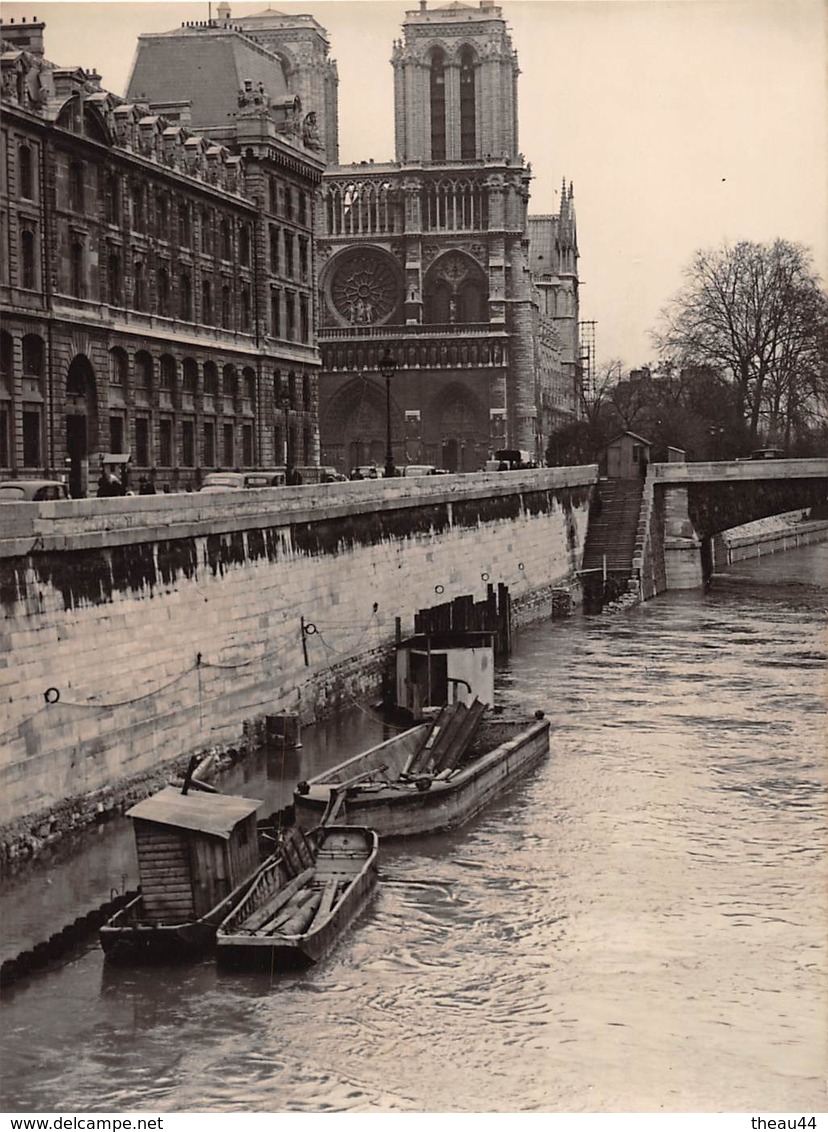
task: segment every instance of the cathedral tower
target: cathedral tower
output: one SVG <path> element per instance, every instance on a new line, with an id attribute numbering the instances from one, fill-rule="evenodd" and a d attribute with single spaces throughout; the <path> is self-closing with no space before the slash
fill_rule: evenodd
<path id="1" fill-rule="evenodd" d="M 399 162 L 450 162 L 494 159 L 515 160 L 518 155 L 517 90 L 518 63 L 500 8 L 487 1 L 476 8 L 457 2 L 429 10 L 423 0 L 418 12 L 408 12 L 403 28 L 404 38 L 394 44 L 396 157 Z"/>
<path id="2" fill-rule="evenodd" d="M 540 454 L 534 336 L 538 310 L 527 262 L 527 207 L 531 174 L 517 148 L 517 60 L 501 9 L 487 0 L 475 7 L 455 1 L 445 6 L 408 11 L 393 52 L 396 143 L 395 163 L 329 167 L 324 179 L 318 243 L 320 257 L 321 443 L 324 461 L 346 469 L 381 458 L 385 444 L 384 387 L 377 379 L 378 359 L 387 347 L 395 357 L 393 447 L 396 464 L 431 463 L 456 471 L 479 470 L 493 449 L 512 447 Z"/>

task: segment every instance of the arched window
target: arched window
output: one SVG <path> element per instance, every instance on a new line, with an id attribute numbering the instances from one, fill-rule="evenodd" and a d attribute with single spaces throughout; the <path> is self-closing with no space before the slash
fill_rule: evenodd
<path id="1" fill-rule="evenodd" d="M 431 137 L 431 160 L 436 161 L 446 161 L 446 107 L 445 84 L 445 55 L 441 48 L 435 48 L 432 53 L 430 71 L 430 115 Z"/>
<path id="2" fill-rule="evenodd" d="M 461 137 L 461 159 L 473 159 L 477 156 L 476 147 L 475 57 L 473 49 L 467 46 L 462 49 L 460 56 L 460 115 Z"/>
<path id="3" fill-rule="evenodd" d="M 153 361 L 151 355 L 146 351 L 139 351 L 135 356 L 134 378 L 136 388 L 151 391 L 153 382 Z"/>
<path id="4" fill-rule="evenodd" d="M 120 348 L 116 347 L 111 349 L 109 353 L 110 363 L 110 384 L 125 390 L 127 384 L 128 364 L 128 359 L 124 350 Z"/>
<path id="5" fill-rule="evenodd" d="M 187 357 L 182 361 L 182 391 L 189 394 L 195 394 L 197 390 L 198 368 L 196 361 L 192 358 Z"/>
<path id="6" fill-rule="evenodd" d="M 312 407 L 311 402 L 311 384 L 310 377 L 306 374 L 302 377 L 303 389 L 303 407 L 305 411 L 310 411 Z"/>
<path id="7" fill-rule="evenodd" d="M 23 337 L 22 344 L 22 352 L 23 372 L 25 376 L 43 377 L 44 371 L 44 341 L 39 335 L 29 334 Z"/>
<path id="8" fill-rule="evenodd" d="M 222 286 L 221 299 L 221 324 L 223 328 L 231 328 L 232 322 L 231 288 L 227 283 Z"/>
<path id="9" fill-rule="evenodd" d="M 236 396 L 237 384 L 237 380 L 235 368 L 229 364 L 224 367 L 222 374 L 222 395 L 226 398 L 233 400 Z"/>
<path id="10" fill-rule="evenodd" d="M 256 375 L 254 370 L 250 367 L 245 367 L 242 372 L 243 388 L 243 395 L 246 400 L 254 403 L 256 396 Z"/>
<path id="11" fill-rule="evenodd" d="M 213 320 L 213 310 L 212 287 L 211 281 L 207 279 L 202 279 L 201 322 L 208 324 L 212 324 Z"/>
<path id="12" fill-rule="evenodd" d="M 176 365 L 175 360 L 170 354 L 165 354 L 160 357 L 159 366 L 160 371 L 159 378 L 159 388 L 168 391 L 174 391 L 176 382 Z"/>
<path id="13" fill-rule="evenodd" d="M 251 328 L 251 293 L 249 284 L 243 283 L 241 287 L 240 296 L 240 307 L 241 329 L 248 332 Z"/>
<path id="14" fill-rule="evenodd" d="M 28 145 L 21 145 L 18 151 L 19 173 L 19 191 L 22 198 L 30 200 L 34 198 L 34 189 L 33 158 L 32 151 Z"/>

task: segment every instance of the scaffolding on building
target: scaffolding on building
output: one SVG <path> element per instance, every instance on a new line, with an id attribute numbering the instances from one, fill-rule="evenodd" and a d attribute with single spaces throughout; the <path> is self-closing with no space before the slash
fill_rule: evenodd
<path id="1" fill-rule="evenodd" d="M 596 362 L 595 347 L 596 321 L 581 321 L 578 325 L 580 349 L 580 365 L 582 377 L 582 386 L 584 399 L 588 402 L 593 402 L 597 394 L 596 385 Z"/>

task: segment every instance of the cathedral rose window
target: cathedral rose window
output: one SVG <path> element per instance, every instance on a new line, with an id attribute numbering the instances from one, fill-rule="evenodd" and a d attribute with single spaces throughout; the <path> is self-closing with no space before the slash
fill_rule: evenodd
<path id="1" fill-rule="evenodd" d="M 387 254 L 376 249 L 359 249 L 342 255 L 334 269 L 329 288 L 329 301 L 339 320 L 349 325 L 377 325 L 389 321 L 399 306 L 402 296 L 401 276 L 398 267 Z"/>

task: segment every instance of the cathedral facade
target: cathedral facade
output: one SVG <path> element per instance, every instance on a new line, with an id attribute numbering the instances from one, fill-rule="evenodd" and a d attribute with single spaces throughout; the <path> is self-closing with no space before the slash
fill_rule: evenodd
<path id="1" fill-rule="evenodd" d="M 393 45 L 395 162 L 328 167 L 323 179 L 316 224 L 319 269 L 320 435 L 322 460 L 345 471 L 357 465 L 383 462 L 387 441 L 390 390 L 391 449 L 396 466 L 424 462 L 455 471 L 478 471 L 495 449 L 520 448 L 539 460 L 556 419 L 578 413 L 578 346 L 577 243 L 571 187 L 563 193 L 560 214 L 531 221 L 527 214 L 531 171 L 519 150 L 517 103 L 518 62 L 501 9 L 489 0 L 430 8 L 422 1 L 419 10 L 406 13 L 401 39 Z M 382 378 L 381 362 L 390 355 L 395 371 L 389 386 Z"/>

